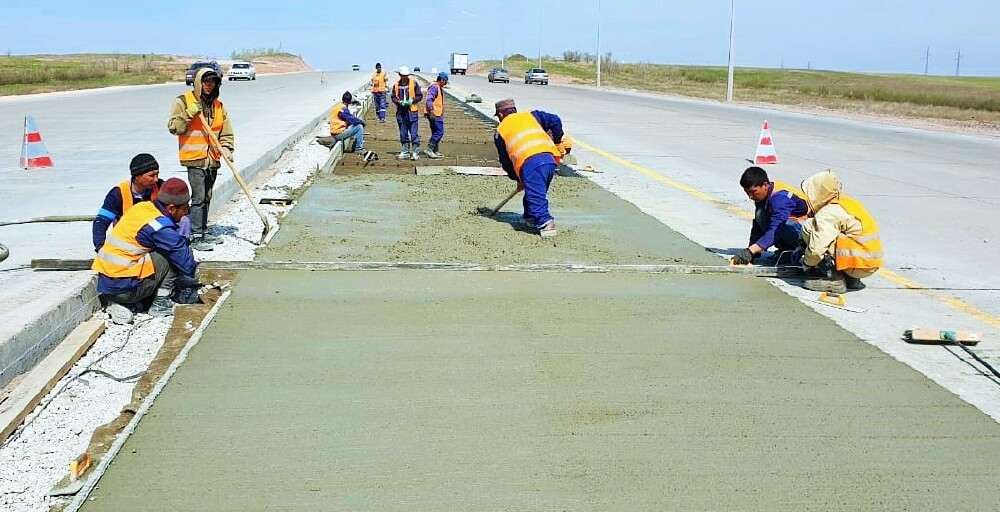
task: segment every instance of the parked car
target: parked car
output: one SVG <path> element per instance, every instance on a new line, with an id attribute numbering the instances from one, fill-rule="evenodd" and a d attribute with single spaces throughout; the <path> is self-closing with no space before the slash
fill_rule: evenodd
<path id="1" fill-rule="evenodd" d="M 213 60 L 214 61 L 197 61 L 190 65 L 185 75 L 185 81 L 187 85 L 193 85 L 194 78 L 197 71 L 202 68 L 211 68 L 219 75 L 220 79 L 224 77 L 225 74 L 218 62 Z"/>
<path id="2" fill-rule="evenodd" d="M 256 71 L 254 66 L 248 62 L 234 62 L 230 68 L 227 77 L 230 81 L 239 79 L 252 80 L 256 80 Z"/>
<path id="3" fill-rule="evenodd" d="M 532 68 L 527 71 L 524 76 L 524 83 L 527 84 L 535 83 L 543 85 L 548 85 L 549 78 L 547 73 L 544 69 L 540 68 Z"/>
<path id="4" fill-rule="evenodd" d="M 352 65 L 352 71 L 356 71 L 355 72 L 360 71 L 360 65 L 356 64 Z"/>
<path id="5" fill-rule="evenodd" d="M 508 70 L 501 68 L 493 68 L 489 73 L 487 78 L 490 83 L 498 82 L 509 83 L 510 80 Z"/>

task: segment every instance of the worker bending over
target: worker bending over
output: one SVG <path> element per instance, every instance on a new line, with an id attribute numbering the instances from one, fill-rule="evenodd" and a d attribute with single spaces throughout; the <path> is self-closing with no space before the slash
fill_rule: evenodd
<path id="1" fill-rule="evenodd" d="M 495 114 L 500 120 L 495 137 L 495 143 L 501 165 L 511 179 L 517 181 L 519 190 L 523 190 L 524 220 L 532 228 L 536 229 L 543 238 L 554 237 L 557 233 L 554 220 L 549 211 L 547 193 L 560 158 L 560 151 L 557 147 L 564 135 L 562 124 L 558 116 L 538 110 L 518 113 L 513 99 L 504 99 L 495 104 Z"/>
<path id="2" fill-rule="evenodd" d="M 232 159 L 235 144 L 235 140 L 229 117 L 219 98 L 221 79 L 211 68 L 203 68 L 197 71 L 193 83 L 193 89 L 177 97 L 168 121 L 168 131 L 178 137 L 179 157 L 181 165 L 187 168 L 188 179 L 192 191 L 191 218 L 193 234 L 192 246 L 197 250 L 210 251 L 215 244 L 222 243 L 222 238 L 208 233 L 208 216 L 215 182 L 222 157 Z M 206 130 L 213 131 L 221 144 L 222 156 L 213 148 Z M 203 115 L 209 127 L 203 126 L 199 114 Z"/>
<path id="3" fill-rule="evenodd" d="M 197 291 L 200 286 L 195 276 L 196 263 L 187 239 L 180 234 L 177 224 L 189 210 L 190 193 L 187 184 L 179 178 L 170 178 L 159 188 L 156 200 L 138 203 L 128 210 L 114 226 L 93 262 L 92 269 L 98 273 L 97 291 L 115 323 L 129 323 L 133 313 L 149 307 L 149 313 L 154 316 L 170 316 L 176 303 L 190 304 L 199 301 Z"/>
<path id="4" fill-rule="evenodd" d="M 370 79 L 371 89 L 378 119 L 380 123 L 384 123 L 386 119 L 387 103 L 386 97 L 387 87 L 387 75 L 382 71 L 382 67 L 380 63 L 376 63 L 375 68 L 375 72 Z"/>
<path id="5" fill-rule="evenodd" d="M 349 91 L 343 93 L 341 102 L 336 103 L 330 110 L 329 121 L 330 133 L 333 138 L 344 143 L 345 152 L 347 147 L 347 141 L 352 138 L 354 139 L 354 152 L 361 152 L 364 148 L 364 132 L 365 122 L 351 113 L 348 107 L 352 104 L 353 96 Z"/>
<path id="6" fill-rule="evenodd" d="M 746 194 L 755 204 L 755 213 L 751 230 L 748 247 L 738 252 L 732 259 L 733 264 L 749 264 L 766 252 L 773 245 L 779 252 L 794 251 L 801 246 L 802 221 L 808 216 L 808 206 L 803 193 L 798 188 L 780 181 L 770 181 L 766 171 L 759 167 L 749 167 L 743 173 L 740 179 L 740 185 Z"/>
<path id="7" fill-rule="evenodd" d="M 420 103 L 423 97 L 420 87 L 410 75 L 409 66 L 401 66 L 398 71 L 399 79 L 392 89 L 392 101 L 397 107 L 396 118 L 399 129 L 401 148 L 398 158 L 417 160 L 420 146 L 419 133 L 419 115 Z"/>
<path id="8" fill-rule="evenodd" d="M 130 163 L 131 179 L 123 181 L 109 190 L 100 209 L 92 225 L 92 238 L 95 251 L 99 251 L 104 244 L 109 228 L 113 225 L 134 205 L 138 203 L 157 199 L 159 188 L 163 185 L 163 180 L 159 179 L 159 168 L 158 163 L 152 155 L 145 153 L 134 156 Z M 190 219 L 186 216 L 179 222 L 182 235 L 189 239 L 191 234 Z"/>
<path id="9" fill-rule="evenodd" d="M 802 238 L 805 244 L 802 262 L 808 271 L 804 286 L 808 290 L 841 293 L 847 290 L 859 290 L 865 288 L 861 280 L 873 274 L 882 266 L 883 250 L 877 223 L 859 200 L 842 194 L 841 180 L 829 169 L 803 180 L 801 188 L 809 204 L 811 215 L 803 224 Z"/>
<path id="10" fill-rule="evenodd" d="M 444 100 L 445 95 L 443 90 L 448 82 L 449 78 L 446 72 L 439 72 L 436 78 L 436 81 L 428 87 L 425 102 L 426 117 L 429 123 L 431 134 L 428 143 L 428 147 L 426 154 L 433 159 L 439 159 L 443 157 L 439 150 L 439 145 L 444 135 Z"/>

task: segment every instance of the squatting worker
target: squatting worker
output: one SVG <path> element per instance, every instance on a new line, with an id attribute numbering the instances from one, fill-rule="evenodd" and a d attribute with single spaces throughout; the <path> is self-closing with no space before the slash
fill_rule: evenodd
<path id="1" fill-rule="evenodd" d="M 331 136 L 335 139 L 344 143 L 344 147 L 347 148 L 347 141 L 352 138 L 354 139 L 354 152 L 360 152 L 364 150 L 364 132 L 365 122 L 351 113 L 349 107 L 353 100 L 353 94 L 348 91 L 343 93 L 341 101 L 337 103 L 331 108 L 329 116 L 329 124 Z"/>
<path id="2" fill-rule="evenodd" d="M 436 81 L 428 87 L 425 101 L 426 117 L 429 123 L 431 134 L 428 143 L 428 147 L 426 154 L 433 159 L 439 159 L 443 157 L 439 150 L 439 145 L 444 135 L 444 89 L 449 80 L 448 74 L 444 72 L 439 72 L 436 78 Z"/>
<path id="3" fill-rule="evenodd" d="M 802 262 L 808 272 L 803 286 L 809 290 L 842 293 L 848 290 L 859 290 L 865 288 L 861 280 L 873 274 L 882 266 L 883 250 L 877 223 L 861 202 L 842 193 L 842 186 L 838 177 L 830 169 L 809 177 L 801 183 L 801 188 L 805 195 L 812 216 L 803 223 L 802 237 L 805 247 Z"/>
<path id="4" fill-rule="evenodd" d="M 160 186 L 155 200 L 138 203 L 128 210 L 114 226 L 95 258 L 92 269 L 98 273 L 97 290 L 113 318 L 131 318 L 131 313 L 142 310 L 151 302 L 149 313 L 155 316 L 171 315 L 174 303 L 194 303 L 198 299 L 196 291 L 199 285 L 195 277 L 196 263 L 188 242 L 179 232 L 177 224 L 189 210 L 190 193 L 187 184 L 179 178 L 170 178 Z"/>
<path id="5" fill-rule="evenodd" d="M 378 120 L 382 123 L 386 122 L 387 102 L 386 96 L 387 90 L 387 77 L 382 68 L 381 63 L 376 63 L 375 67 L 375 71 L 370 80 L 371 87 Z"/>
<path id="6" fill-rule="evenodd" d="M 168 123 L 168 130 L 178 138 L 180 164 L 187 168 L 188 178 L 192 190 L 191 218 L 193 234 L 192 247 L 203 251 L 212 250 L 213 245 L 221 243 L 221 238 L 208 233 L 208 217 L 213 190 L 222 156 L 231 159 L 235 146 L 235 139 L 229 117 L 219 98 L 221 79 L 213 69 L 203 68 L 196 72 L 192 90 L 176 98 Z M 219 155 L 213 147 L 198 114 L 202 114 L 219 140 L 224 155 Z"/>
<path id="7" fill-rule="evenodd" d="M 495 143 L 501 165 L 510 178 L 517 181 L 519 190 L 523 190 L 524 219 L 529 226 L 537 230 L 543 238 L 554 237 L 557 233 L 554 220 L 549 211 L 547 193 L 555 172 L 561 153 L 557 147 L 564 135 L 562 124 L 558 116 L 538 110 L 518 113 L 513 99 L 506 99 L 495 103 L 496 115 L 500 120 L 495 137 Z"/>
<path id="8" fill-rule="evenodd" d="M 787 251 L 795 251 L 801 244 L 802 221 L 808 216 L 808 207 L 803 192 L 796 187 L 780 181 L 771 181 L 764 169 L 755 166 L 745 169 L 740 179 L 740 185 L 746 194 L 755 204 L 755 214 L 749 240 L 749 246 L 736 254 L 732 259 L 733 264 L 749 264 L 773 246 L 780 252 Z"/>
<path id="9" fill-rule="evenodd" d="M 396 118 L 399 129 L 401 148 L 398 158 L 417 160 L 420 146 L 419 133 L 419 115 L 420 103 L 423 97 L 420 87 L 410 75 L 410 70 L 408 66 L 401 66 L 398 71 L 399 79 L 392 87 L 392 101 L 397 107 Z"/>
<path id="10" fill-rule="evenodd" d="M 113 225 L 134 205 L 141 202 L 156 200 L 163 180 L 159 179 L 159 164 L 151 154 L 141 153 L 132 158 L 130 165 L 131 179 L 123 181 L 109 190 L 100 209 L 92 225 L 92 238 L 95 251 L 99 250 L 104 244 L 109 228 Z M 190 220 L 186 215 L 180 222 L 181 233 L 187 237 L 191 235 Z"/>

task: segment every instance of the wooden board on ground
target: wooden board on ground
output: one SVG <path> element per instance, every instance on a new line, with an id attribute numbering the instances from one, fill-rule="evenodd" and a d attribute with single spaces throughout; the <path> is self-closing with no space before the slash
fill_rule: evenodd
<path id="1" fill-rule="evenodd" d="M 473 175 L 494 176 L 507 176 L 506 172 L 501 168 L 491 167 L 457 166 L 417 166 L 414 173 L 419 176 L 449 174 Z"/>
<path id="2" fill-rule="evenodd" d="M 15 430 L 46 394 L 69 370 L 105 330 L 104 318 L 93 318 L 80 324 L 47 356 L 16 385 L 4 402 L 0 404 L 0 443 L 4 440 Z"/>

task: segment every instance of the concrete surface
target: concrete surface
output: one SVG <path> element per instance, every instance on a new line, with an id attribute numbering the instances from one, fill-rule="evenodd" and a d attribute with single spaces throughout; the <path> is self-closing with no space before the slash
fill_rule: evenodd
<path id="1" fill-rule="evenodd" d="M 486 115 L 493 114 L 492 101 L 513 96 L 523 110 L 537 108 L 560 114 L 568 131 L 581 142 L 574 151 L 582 165 L 592 165 L 603 173 L 588 175 L 590 179 L 703 246 L 722 252 L 746 245 L 752 205 L 737 184 L 754 149 L 762 120 L 770 120 L 781 164 L 767 167 L 772 177 L 794 183 L 829 166 L 839 171 L 847 192 L 864 200 L 880 224 L 885 241 L 889 271 L 869 280 L 867 290 L 849 295 L 849 304 L 867 309 L 862 315 L 811 303 L 817 294 L 779 282 L 774 283 L 871 344 L 916 369 L 1000 421 L 1000 382 L 957 349 L 902 344 L 902 331 L 917 326 L 982 331 L 985 340 L 975 350 L 1000 367 L 1000 297 L 997 273 L 986 271 L 998 265 L 997 252 L 988 250 L 1000 230 L 983 211 L 1000 198 L 994 155 L 1000 147 L 999 139 L 934 132 L 895 126 L 635 92 L 610 91 L 578 86 L 537 86 L 490 84 L 480 77 L 453 77 L 449 88 L 461 97 L 473 91 L 485 99 L 478 109 Z M 913 290 L 908 286 L 922 286 L 941 289 Z"/>
<path id="2" fill-rule="evenodd" d="M 325 273 L 247 272 L 235 286 L 234 294 L 130 439 L 82 511 L 212 510 L 993 510 L 999 508 L 1000 432 L 991 420 L 913 370 L 899 364 L 762 281 L 742 277 L 472 273 L 429 271 Z M 796 330 L 749 330 L 784 321 L 787 312 L 797 315 Z"/>
<path id="3" fill-rule="evenodd" d="M 0 194 L 0 220 L 28 218 L 52 215 L 95 214 L 109 188 L 128 177 L 128 163 L 135 154 L 148 151 L 159 160 L 162 178 L 187 175 L 177 161 L 176 138 L 165 129 L 172 99 L 188 88 L 181 83 L 5 98 L 0 103 L 0 134 L 12 143 L 0 148 L 0 178 L 5 182 Z M 90 273 L 63 273 L 44 276 L 20 269 L 34 258 L 84 258 L 92 256 L 90 223 L 0 226 L 0 241 L 12 250 L 10 258 L 0 264 L 0 345 L 7 345 L 0 354 L 14 354 L 14 358 L 0 358 L 0 384 L 29 367 L 73 326 L 73 319 L 59 313 L 78 290 L 88 288 Z M 247 178 L 275 160 L 291 138 L 324 113 L 344 90 L 359 87 L 365 78 L 355 73 L 302 73 L 264 77 L 252 82 L 224 82 L 221 97 L 231 117 L 237 141 L 236 164 Z M 54 159 L 55 168 L 28 172 L 16 167 L 24 115 L 35 115 L 45 142 Z M 224 204 L 237 188 L 228 170 L 221 169 L 213 209 Z"/>

